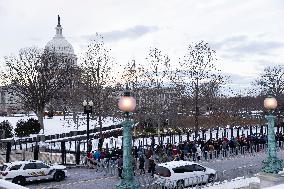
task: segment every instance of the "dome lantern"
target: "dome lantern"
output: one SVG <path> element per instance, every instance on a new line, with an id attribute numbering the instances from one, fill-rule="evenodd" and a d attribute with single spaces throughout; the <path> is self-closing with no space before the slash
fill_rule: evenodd
<path id="1" fill-rule="evenodd" d="M 50 41 L 46 44 L 45 49 L 48 50 L 54 51 L 57 53 L 64 54 L 69 56 L 76 57 L 74 53 L 74 50 L 71 44 L 66 40 L 62 34 L 63 27 L 62 29 L 60 21 L 60 16 L 58 15 L 56 30 L 56 34 L 51 41 Z"/>

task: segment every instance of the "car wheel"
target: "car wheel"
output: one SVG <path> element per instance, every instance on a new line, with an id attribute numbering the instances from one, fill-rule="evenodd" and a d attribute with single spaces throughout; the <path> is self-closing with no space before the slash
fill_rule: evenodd
<path id="1" fill-rule="evenodd" d="M 210 183 L 214 181 L 215 177 L 215 175 L 214 174 L 210 174 L 208 178 L 208 183 Z"/>
<path id="2" fill-rule="evenodd" d="M 177 187 L 175 188 L 180 189 L 184 189 L 184 181 L 183 180 L 179 180 L 177 183 Z"/>
<path id="3" fill-rule="evenodd" d="M 59 182 L 63 180 L 64 180 L 65 176 L 65 173 L 62 171 L 58 171 L 56 172 L 55 172 L 54 176 L 54 180 L 58 182 Z"/>
<path id="4" fill-rule="evenodd" d="M 12 183 L 19 184 L 17 185 L 22 185 L 22 186 L 26 184 L 26 179 L 24 177 L 20 176 L 19 177 L 15 177 L 12 181 Z"/>

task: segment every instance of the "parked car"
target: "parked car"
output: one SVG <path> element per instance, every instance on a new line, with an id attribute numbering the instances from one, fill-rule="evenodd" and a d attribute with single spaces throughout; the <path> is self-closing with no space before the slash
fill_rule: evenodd
<path id="1" fill-rule="evenodd" d="M 65 179 L 67 172 L 66 167 L 61 165 L 48 165 L 41 161 L 36 161 L 33 160 L 29 161 L 18 161 L 10 163 L 4 163 L 2 167 L 0 167 L 0 179 L 11 181 L 14 183 L 21 185 L 25 185 L 28 181 L 41 180 L 52 179 L 59 182 Z"/>
<path id="2" fill-rule="evenodd" d="M 216 171 L 210 168 L 205 167 L 197 163 L 189 161 L 170 161 L 172 162 L 162 163 L 157 165 L 156 167 L 156 171 L 154 177 L 157 178 L 157 182 L 162 183 L 167 187 L 175 187 L 179 189 L 189 186 L 202 183 L 212 182 L 215 180 L 216 176 Z"/>

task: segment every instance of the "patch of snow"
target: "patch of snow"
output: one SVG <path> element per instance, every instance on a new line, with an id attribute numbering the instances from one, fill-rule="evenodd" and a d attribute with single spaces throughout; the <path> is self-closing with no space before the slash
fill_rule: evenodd
<path id="1" fill-rule="evenodd" d="M 28 189 L 28 188 L 15 184 L 2 179 L 0 179 L 0 187 L 4 189 Z"/>
<path id="2" fill-rule="evenodd" d="M 284 173 L 284 167 L 283 170 L 278 172 L 278 174 L 283 175 Z"/>
<path id="3" fill-rule="evenodd" d="M 72 116 L 66 116 L 64 121 L 64 116 L 54 116 L 53 118 L 49 119 L 50 118 L 45 118 L 44 120 L 44 124 L 45 128 L 44 133 L 46 135 L 50 135 L 63 133 L 67 133 L 71 131 L 77 131 L 86 130 L 86 126 L 87 124 L 86 120 L 86 116 L 78 116 L 78 120 L 77 123 L 74 123 L 73 118 Z M 37 118 L 36 116 L 29 116 L 21 115 L 23 116 L 18 115 L 17 117 L 13 116 L 14 117 L 0 117 L 0 122 L 5 121 L 3 120 L 8 120 L 15 129 L 16 125 L 19 120 L 26 120 L 30 118 L 38 119 Z M 103 121 L 103 127 L 106 127 L 119 124 L 122 120 L 120 119 L 115 118 L 111 117 L 106 117 Z M 98 120 L 94 120 L 90 119 L 90 129 L 98 128 L 99 127 Z M 42 134 L 42 131 L 39 133 Z"/>
<path id="4" fill-rule="evenodd" d="M 284 184 L 279 184 L 281 185 L 278 185 L 266 188 L 264 189 L 283 189 L 284 188 Z"/>
<path id="5" fill-rule="evenodd" d="M 216 182 L 213 186 L 211 185 L 204 188 L 213 189 L 233 189 L 238 188 L 245 187 L 249 186 L 250 183 L 258 183 L 260 182 L 259 178 L 255 177 L 247 178 L 240 177 L 233 179 L 229 182 L 228 181 L 224 181 L 220 183 Z"/>

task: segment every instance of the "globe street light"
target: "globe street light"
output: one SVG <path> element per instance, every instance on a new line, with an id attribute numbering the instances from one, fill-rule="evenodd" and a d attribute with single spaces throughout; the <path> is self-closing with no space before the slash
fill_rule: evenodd
<path id="1" fill-rule="evenodd" d="M 123 163 L 122 178 L 118 184 L 116 186 L 117 189 L 135 189 L 139 188 L 140 185 L 137 180 L 135 180 L 133 171 L 132 146 L 132 131 L 131 127 L 134 123 L 130 120 L 130 116 L 129 113 L 134 111 L 136 106 L 136 102 L 135 98 L 130 95 L 130 93 L 126 87 L 124 94 L 120 99 L 118 103 L 119 109 L 124 112 L 126 116 L 126 120 L 120 124 L 123 126 Z"/>
<path id="2" fill-rule="evenodd" d="M 275 135 L 274 126 L 275 120 L 275 116 L 272 114 L 275 109 L 276 109 L 277 105 L 277 101 L 274 97 L 270 96 L 268 96 L 264 101 L 264 107 L 268 110 L 268 114 L 269 115 L 265 116 L 268 122 L 268 158 L 262 161 L 263 164 L 262 171 L 266 173 L 275 173 L 275 174 L 282 170 L 282 160 L 281 160 L 277 158 L 276 150 Z"/>
<path id="3" fill-rule="evenodd" d="M 87 143 L 87 155 L 91 150 L 89 147 L 89 114 L 93 113 L 92 112 L 93 106 L 93 102 L 91 101 L 87 102 L 85 99 L 83 102 L 84 110 L 84 114 L 87 114 L 87 141 L 86 139 Z"/>

